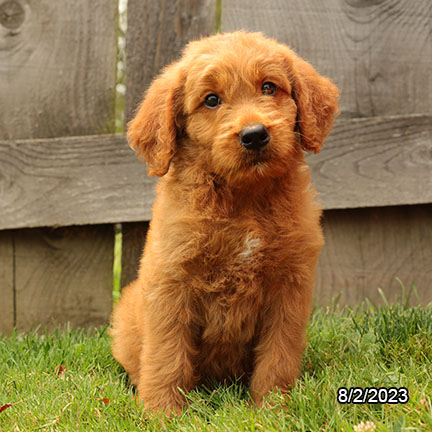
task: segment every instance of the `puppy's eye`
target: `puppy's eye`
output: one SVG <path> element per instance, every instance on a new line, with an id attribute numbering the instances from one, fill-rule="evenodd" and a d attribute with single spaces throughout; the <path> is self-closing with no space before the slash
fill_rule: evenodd
<path id="1" fill-rule="evenodd" d="M 209 108 L 215 108 L 221 104 L 221 99 L 215 94 L 210 94 L 206 96 L 204 101 L 204 105 Z"/>
<path id="2" fill-rule="evenodd" d="M 278 88 L 274 83 L 270 82 L 264 82 L 262 86 L 262 94 L 267 95 L 274 95 L 277 91 Z"/>

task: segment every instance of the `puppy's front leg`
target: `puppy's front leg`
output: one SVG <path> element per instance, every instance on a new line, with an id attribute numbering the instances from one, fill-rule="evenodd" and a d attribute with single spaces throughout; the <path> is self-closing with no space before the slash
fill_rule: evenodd
<path id="1" fill-rule="evenodd" d="M 256 404 L 260 407 L 263 398 L 270 390 L 278 388 L 282 391 L 288 391 L 294 384 L 300 373 L 301 360 L 305 345 L 306 326 L 310 314 L 311 296 L 311 286 L 294 287 L 290 286 L 285 288 L 274 298 L 270 308 L 265 315 L 259 340 L 255 352 L 256 356 L 254 369 L 251 380 L 250 389 L 252 397 Z"/>
<path id="2" fill-rule="evenodd" d="M 186 401 L 179 388 L 187 392 L 195 386 L 198 380 L 195 369 L 194 360 L 197 354 L 191 319 L 192 314 L 188 306 L 187 298 L 183 297 L 178 293 L 164 294 L 159 293 L 147 301 L 145 313 L 145 331 L 143 348 L 140 361 L 140 375 L 137 388 L 139 400 L 144 403 L 146 409 L 157 411 L 163 410 L 169 416 L 174 412 L 179 414 Z M 179 291 L 182 287 L 177 287 Z"/>

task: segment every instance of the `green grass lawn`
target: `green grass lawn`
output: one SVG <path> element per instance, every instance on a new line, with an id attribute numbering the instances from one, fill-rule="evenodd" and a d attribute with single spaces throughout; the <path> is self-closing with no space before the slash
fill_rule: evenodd
<path id="1" fill-rule="evenodd" d="M 51 334 L 13 334 L 10 338 L 0 338 L 0 431 L 131 431 L 135 430 L 214 431 L 432 431 L 432 304 L 424 308 L 399 305 L 374 308 L 369 304 L 357 309 L 318 309 L 314 311 L 309 327 L 309 343 L 305 356 L 302 376 L 292 393 L 285 396 L 275 393 L 270 397 L 272 404 L 266 408 L 257 409 L 249 405 L 247 390 L 242 386 L 235 384 L 196 391 L 189 395 L 190 407 L 181 417 L 176 417 L 164 424 L 160 419 L 147 413 L 132 401 L 133 393 L 123 369 L 112 359 L 106 328 L 90 333 L 82 331 L 59 330 Z M 341 387 L 407 387 L 410 400 L 404 404 L 338 404 L 337 389 Z M 358 426 L 365 421 L 371 421 L 377 428 Z"/>

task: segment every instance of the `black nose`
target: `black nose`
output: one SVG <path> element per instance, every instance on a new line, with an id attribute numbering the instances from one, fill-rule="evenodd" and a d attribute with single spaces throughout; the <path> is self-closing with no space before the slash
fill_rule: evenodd
<path id="1" fill-rule="evenodd" d="M 268 143 L 270 139 L 270 135 L 268 131 L 263 124 L 257 124 L 255 125 L 251 125 L 243 128 L 240 133 L 239 136 L 241 144 L 247 149 L 254 150 L 258 150 L 264 147 Z"/>

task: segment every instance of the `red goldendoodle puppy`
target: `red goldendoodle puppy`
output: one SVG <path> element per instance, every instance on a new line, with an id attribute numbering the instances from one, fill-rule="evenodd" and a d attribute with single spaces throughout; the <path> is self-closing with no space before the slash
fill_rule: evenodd
<path id="1" fill-rule="evenodd" d="M 338 89 L 286 46 L 257 33 L 236 32 L 214 36 L 189 43 L 180 60 L 168 66 L 152 84 L 128 130 L 129 143 L 147 163 L 149 175 L 162 177 L 157 185 L 153 214 L 137 280 L 125 288 L 112 316 L 112 348 L 114 356 L 124 367 L 138 391 L 138 397 L 148 409 L 180 412 L 186 401 L 179 388 L 187 392 L 210 377 L 219 380 L 241 375 L 249 383 L 251 394 L 257 405 L 271 389 L 289 390 L 299 375 L 301 358 L 305 347 L 305 331 L 310 312 L 315 269 L 323 240 L 319 221 L 322 210 L 313 202 L 314 194 L 303 150 L 319 152 L 337 113 Z"/>

